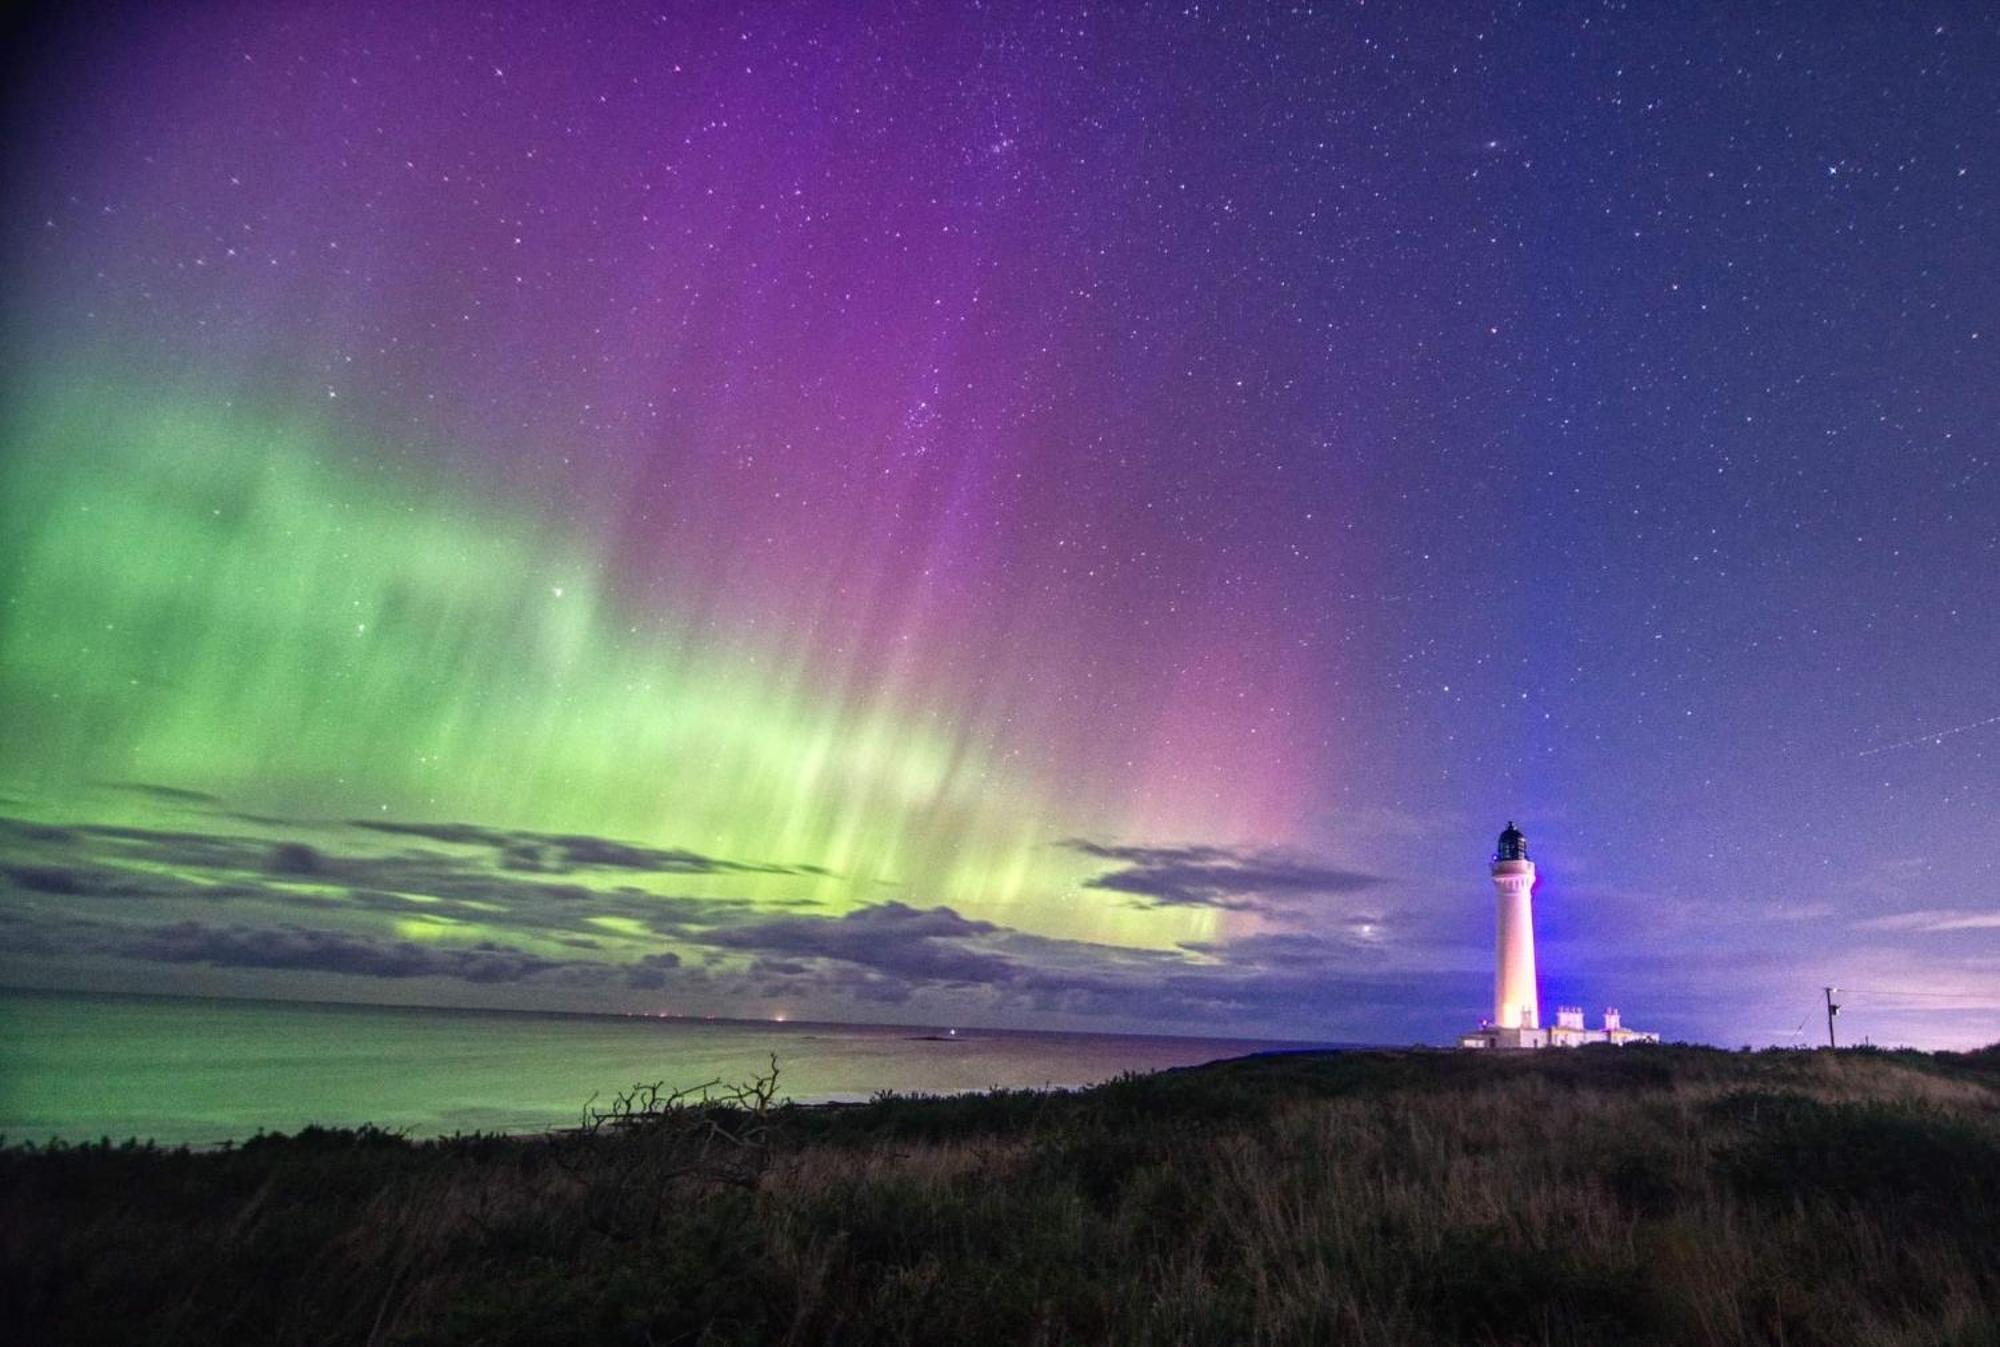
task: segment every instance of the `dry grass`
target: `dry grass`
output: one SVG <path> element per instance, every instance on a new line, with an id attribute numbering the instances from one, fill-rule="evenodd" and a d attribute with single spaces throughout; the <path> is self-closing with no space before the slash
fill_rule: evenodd
<path id="1" fill-rule="evenodd" d="M 778 1111 L 754 1164 L 690 1166 L 695 1120 L 685 1115 L 609 1136 L 409 1144 L 377 1133 L 324 1133 L 209 1155 L 107 1148 L 7 1151 L 1 1164 L 0 1335 L 15 1341 L 1033 1343 L 1674 1343 L 1868 1346 L 2000 1343 L 2000 1095 L 1992 1055 L 1756 1054 L 1630 1049 L 1484 1061 L 1443 1054 L 1345 1054 L 1232 1063 L 1066 1095 L 883 1101 L 859 1108 Z M 718 1120 L 706 1116 L 702 1154 L 712 1161 Z"/>

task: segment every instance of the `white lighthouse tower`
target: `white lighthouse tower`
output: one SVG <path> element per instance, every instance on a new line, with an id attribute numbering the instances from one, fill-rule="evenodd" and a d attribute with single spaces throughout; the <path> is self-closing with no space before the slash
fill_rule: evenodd
<path id="1" fill-rule="evenodd" d="M 1622 1044 L 1659 1041 L 1659 1034 L 1625 1028 L 1617 1009 L 1606 1009 L 1602 1029 L 1586 1028 L 1582 1006 L 1559 1006 L 1554 1026 L 1541 1026 L 1532 904 L 1537 869 L 1529 856 L 1525 835 L 1510 821 L 1499 837 L 1489 870 L 1496 897 L 1496 947 L 1493 1016 L 1476 1030 L 1460 1035 L 1459 1046 L 1474 1049 L 1576 1047 L 1596 1043 Z"/>
<path id="2" fill-rule="evenodd" d="M 1528 855 L 1525 836 L 1510 822 L 1500 835 L 1490 870 L 1496 894 L 1496 955 L 1494 1011 L 1491 1023 L 1497 1028 L 1535 1030 L 1540 1028 L 1539 1002 L 1531 893 L 1536 878 L 1535 865 Z"/>

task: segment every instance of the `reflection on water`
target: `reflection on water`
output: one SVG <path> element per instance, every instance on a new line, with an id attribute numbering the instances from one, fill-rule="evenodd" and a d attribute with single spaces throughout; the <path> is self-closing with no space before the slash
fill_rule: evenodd
<path id="1" fill-rule="evenodd" d="M 424 1135 L 461 1131 L 537 1129 L 572 1124 L 589 1096 L 656 1079 L 671 1088 L 748 1080 L 778 1056 L 782 1095 L 801 1101 L 863 1098 L 883 1090 L 911 1093 L 1094 1083 L 1122 1073 L 1194 1064 L 1278 1046 L 1254 1041 L 672 1019 L 8 992 L 0 993 L 0 1135 L 15 1140 L 147 1137 L 170 1143 L 209 1142 L 307 1125 L 372 1123 Z"/>

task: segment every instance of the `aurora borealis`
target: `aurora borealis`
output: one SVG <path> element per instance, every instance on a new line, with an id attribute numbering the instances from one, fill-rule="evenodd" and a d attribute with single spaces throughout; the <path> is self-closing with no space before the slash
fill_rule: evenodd
<path id="1" fill-rule="evenodd" d="M 721 854 L 808 859 L 829 873 L 811 887 L 849 900 L 915 872 L 947 899 L 1017 897 L 1032 855 L 1061 823 L 1034 771 L 978 752 L 993 730 L 959 724 L 892 666 L 871 686 L 815 657 L 809 638 L 707 637 L 666 608 L 621 620 L 601 556 L 553 527 L 459 503 L 414 505 L 408 488 L 329 468 L 328 441 L 270 421 L 235 424 L 155 401 L 137 415 L 103 411 L 112 393 L 24 435 L 45 452 L 22 456 L 12 499 L 24 560 L 13 611 L 23 761 L 60 765 L 61 779 L 169 781 L 214 792 L 253 789 L 261 806 L 314 815 L 450 816 L 621 836 L 667 835 Z"/>
<path id="2" fill-rule="evenodd" d="M 1399 1041 L 1449 1035 L 1482 1005 L 1491 928 L 1482 855 L 1503 819 L 1521 817 L 1543 863 L 1545 999 L 1611 1001 L 1671 1035 L 1783 1042 L 1829 981 L 1883 1040 L 1951 1045 L 2000 1037 L 2000 824 L 2000 444 L 1997 24 L 1971 5 L 1889 16 L 1344 6 L 1325 9 L 544 5 L 199 4 L 67 12 L 35 27 L 12 97 L 5 438 L 0 450 L 2 981 L 575 1008 L 1194 1029 Z"/>

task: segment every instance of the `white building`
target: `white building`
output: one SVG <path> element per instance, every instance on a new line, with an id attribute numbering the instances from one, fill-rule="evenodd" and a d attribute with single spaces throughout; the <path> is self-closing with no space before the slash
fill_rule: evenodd
<path id="1" fill-rule="evenodd" d="M 1531 894 L 1537 875 L 1523 834 L 1510 822 L 1500 836 L 1489 872 L 1496 891 L 1496 955 L 1493 1017 L 1459 1039 L 1459 1046 L 1467 1049 L 1573 1047 L 1589 1043 L 1658 1042 L 1658 1034 L 1623 1028 L 1619 1010 L 1607 1008 L 1601 1029 L 1586 1028 L 1581 1006 L 1559 1006 L 1555 1026 L 1541 1027 Z"/>

